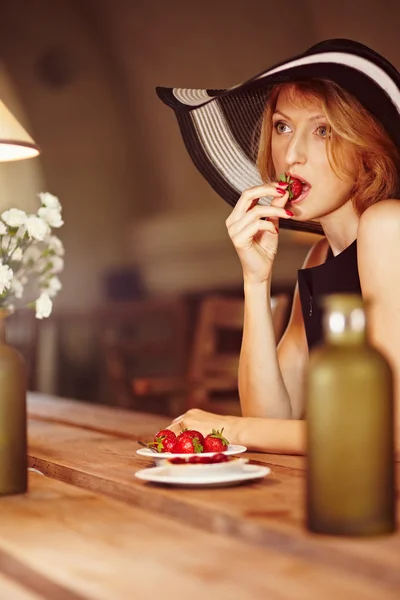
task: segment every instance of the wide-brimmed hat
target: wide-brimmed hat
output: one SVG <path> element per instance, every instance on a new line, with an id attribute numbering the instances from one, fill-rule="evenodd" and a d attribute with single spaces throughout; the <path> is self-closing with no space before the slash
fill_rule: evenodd
<path id="1" fill-rule="evenodd" d="M 270 68 L 239 85 L 224 90 L 171 88 L 157 87 L 157 93 L 161 100 L 175 111 L 186 147 L 195 165 L 219 195 L 233 207 L 244 190 L 261 184 L 262 180 L 256 164 L 258 139 L 268 94 L 272 86 L 280 83 L 312 78 L 331 80 L 356 97 L 369 112 L 379 120 L 396 145 L 400 148 L 400 75 L 397 69 L 385 58 L 362 44 L 347 39 L 334 39 L 319 43 L 303 53 Z M 319 223 L 312 221 L 303 222 L 282 219 L 280 227 L 322 233 Z"/>

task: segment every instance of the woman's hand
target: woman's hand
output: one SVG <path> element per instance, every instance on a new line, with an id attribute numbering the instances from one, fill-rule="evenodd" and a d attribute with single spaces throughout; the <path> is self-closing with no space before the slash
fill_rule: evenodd
<path id="1" fill-rule="evenodd" d="M 283 208 L 288 200 L 287 183 L 278 182 L 251 188 L 243 192 L 235 207 L 226 221 L 228 232 L 237 252 L 242 265 L 244 280 L 249 283 L 265 283 L 270 277 L 272 268 L 278 245 L 279 218 L 291 218 L 294 214 Z M 258 199 L 265 196 L 274 197 L 270 206 L 257 205 Z"/>
<path id="2" fill-rule="evenodd" d="M 211 433 L 212 429 L 220 430 L 224 427 L 224 436 L 228 439 L 230 443 L 237 443 L 234 438 L 235 434 L 233 425 L 237 421 L 238 417 L 215 414 L 204 411 L 200 409 L 195 408 L 189 410 L 183 415 L 176 418 L 168 428 L 178 435 L 183 429 L 193 429 L 198 431 L 204 435 Z"/>

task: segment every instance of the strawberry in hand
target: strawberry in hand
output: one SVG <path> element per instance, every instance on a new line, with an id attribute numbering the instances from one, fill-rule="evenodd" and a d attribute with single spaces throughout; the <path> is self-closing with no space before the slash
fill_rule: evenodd
<path id="1" fill-rule="evenodd" d="M 284 182 L 289 184 L 288 190 L 289 194 L 289 200 L 295 200 L 302 194 L 303 190 L 303 183 L 299 179 L 291 177 L 292 176 L 285 174 L 287 173 L 282 173 L 279 177 L 279 181 Z"/>
<path id="2" fill-rule="evenodd" d="M 204 452 L 215 452 L 220 453 L 228 449 L 229 443 L 227 439 L 223 437 L 223 427 L 221 431 L 213 429 L 211 433 L 206 436 L 204 443 Z"/>
<path id="3" fill-rule="evenodd" d="M 171 451 L 172 453 L 179 454 L 186 454 L 199 453 L 203 452 L 203 446 L 197 437 L 192 437 L 184 431 L 178 437 Z"/>

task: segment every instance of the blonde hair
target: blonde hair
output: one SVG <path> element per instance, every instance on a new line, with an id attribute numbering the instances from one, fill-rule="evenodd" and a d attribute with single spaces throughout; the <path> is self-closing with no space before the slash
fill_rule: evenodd
<path id="1" fill-rule="evenodd" d="M 304 106 L 312 100 L 317 100 L 321 103 L 331 130 L 327 143 L 327 155 L 331 166 L 337 176 L 343 179 L 348 178 L 355 181 L 353 190 L 352 201 L 357 214 L 362 214 L 370 205 L 383 199 L 395 197 L 399 187 L 400 159 L 399 151 L 382 126 L 360 103 L 357 99 L 333 82 L 321 79 L 311 80 L 280 84 L 272 88 L 263 117 L 258 148 L 257 165 L 264 182 L 276 178 L 271 154 L 272 116 L 275 111 L 279 93 L 284 89 L 288 89 L 293 103 Z"/>

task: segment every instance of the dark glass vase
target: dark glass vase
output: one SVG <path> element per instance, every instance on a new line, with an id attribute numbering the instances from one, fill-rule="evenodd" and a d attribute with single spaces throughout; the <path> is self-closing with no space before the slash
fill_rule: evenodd
<path id="1" fill-rule="evenodd" d="M 23 493 L 27 491 L 27 437 L 26 398 L 27 376 L 25 363 L 22 357 L 14 348 L 7 344 L 5 331 L 6 325 L 6 319 L 9 313 L 5 309 L 0 309 L 0 496 Z"/>

